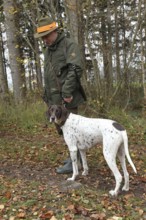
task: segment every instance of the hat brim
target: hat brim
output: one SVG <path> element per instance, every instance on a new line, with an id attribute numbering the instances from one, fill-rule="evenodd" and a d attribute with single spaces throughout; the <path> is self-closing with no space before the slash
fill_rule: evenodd
<path id="1" fill-rule="evenodd" d="M 40 38 L 49 34 L 58 28 L 59 27 L 54 27 L 54 28 L 48 31 L 47 31 L 40 33 L 36 33 L 34 34 L 34 38 Z"/>

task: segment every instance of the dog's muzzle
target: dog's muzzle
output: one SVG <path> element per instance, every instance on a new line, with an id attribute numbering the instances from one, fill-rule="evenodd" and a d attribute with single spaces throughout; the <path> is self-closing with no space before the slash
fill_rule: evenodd
<path id="1" fill-rule="evenodd" d="M 50 117 L 50 121 L 51 123 L 55 122 L 55 117 L 53 116 Z"/>

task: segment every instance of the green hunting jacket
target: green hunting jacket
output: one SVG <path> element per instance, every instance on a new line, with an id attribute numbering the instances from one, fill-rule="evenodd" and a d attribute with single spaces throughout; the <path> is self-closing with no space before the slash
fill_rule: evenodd
<path id="1" fill-rule="evenodd" d="M 69 108 L 73 108 L 84 102 L 84 99 L 80 91 L 80 86 L 77 77 L 80 78 L 82 74 L 83 70 L 83 66 L 81 57 L 79 49 L 79 46 L 69 38 L 66 37 L 63 32 L 59 33 L 57 38 L 53 45 L 47 47 L 45 51 L 44 62 L 44 78 L 45 88 L 44 99 L 45 101 L 48 105 L 57 104 L 57 105 L 62 104 L 62 97 L 69 97 L 73 96 L 73 99 L 71 103 L 66 103 L 66 107 Z M 69 67 L 71 63 L 74 67 L 75 65 L 76 72 L 76 74 L 74 69 L 70 68 Z"/>

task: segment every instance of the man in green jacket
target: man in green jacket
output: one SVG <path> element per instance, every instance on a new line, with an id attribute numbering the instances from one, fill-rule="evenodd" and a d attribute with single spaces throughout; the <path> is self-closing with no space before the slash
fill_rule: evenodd
<path id="1" fill-rule="evenodd" d="M 38 24 L 37 33 L 33 36 L 36 38 L 42 38 L 46 46 L 44 57 L 44 81 L 45 85 L 44 100 L 48 106 L 53 104 L 60 105 L 64 103 L 69 112 L 76 113 L 78 112 L 78 106 L 85 101 L 85 96 L 80 84 L 80 78 L 83 72 L 83 66 L 81 56 L 78 45 L 74 41 L 69 38 L 65 36 L 64 32 L 59 30 L 57 24 L 48 17 L 43 17 L 45 18 L 41 18 Z M 57 173 L 67 173 L 72 172 L 72 164 L 70 158 L 63 167 L 57 169 Z M 61 130 L 57 127 L 59 134 Z"/>

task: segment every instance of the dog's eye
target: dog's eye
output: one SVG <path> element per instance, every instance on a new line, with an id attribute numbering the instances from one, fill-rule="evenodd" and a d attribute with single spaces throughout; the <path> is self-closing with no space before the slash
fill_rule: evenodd
<path id="1" fill-rule="evenodd" d="M 59 111 L 58 107 L 57 109 L 56 107 L 56 113 L 60 112 Z"/>

